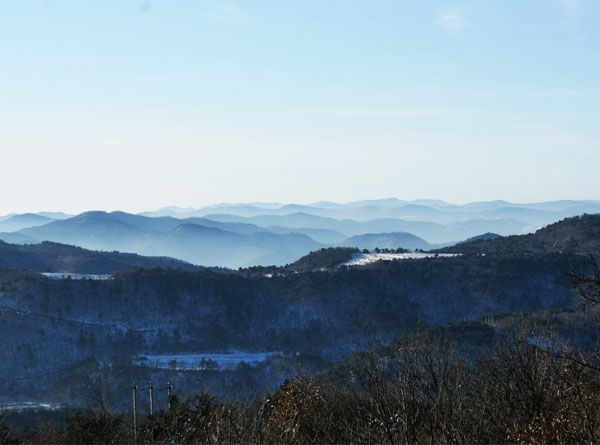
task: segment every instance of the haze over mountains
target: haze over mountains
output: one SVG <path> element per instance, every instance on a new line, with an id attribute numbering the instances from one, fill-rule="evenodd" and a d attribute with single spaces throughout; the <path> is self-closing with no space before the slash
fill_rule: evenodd
<path id="1" fill-rule="evenodd" d="M 45 241 L 39 244 L 27 245 L 8 244 L 0 241 L 0 267 L 13 268 L 20 268 L 40 272 L 59 273 L 63 272 L 79 274 L 109 274 L 134 267 L 165 268 L 176 268 L 186 270 L 198 270 L 202 268 L 180 260 L 164 257 L 146 257 L 135 254 L 131 254 L 116 252 L 102 252 L 92 251 L 77 247 Z"/>
<path id="2" fill-rule="evenodd" d="M 567 273 L 571 267 L 583 267 L 587 252 L 600 253 L 600 214 L 561 220 L 530 235 L 480 239 L 447 250 L 462 253 L 456 256 L 378 262 L 359 267 L 338 267 L 353 253 L 352 249 L 329 249 L 319 251 L 285 267 L 234 270 L 146 268 L 117 272 L 105 280 L 46 279 L 23 261 L 6 261 L 0 269 L 0 387 L 6 398 L 18 393 L 30 398 L 43 394 L 47 401 L 85 407 L 97 394 L 98 387 L 113 393 L 118 409 L 127 409 L 130 402 L 129 386 L 133 380 L 174 382 L 178 388 L 189 388 L 201 380 L 213 394 L 238 395 L 276 389 L 299 365 L 313 373 L 366 346 L 369 332 L 380 343 L 428 325 L 470 320 L 474 322 L 484 315 L 516 313 L 521 319 L 534 310 L 574 311 L 579 302 Z M 142 355 L 225 353 L 275 351 L 278 355 L 256 367 L 243 366 L 230 371 L 155 369 L 136 360 Z M 0 259 L 7 251 L 20 252 L 27 261 L 46 261 L 51 268 L 62 258 L 74 257 L 89 265 L 94 260 L 172 267 L 167 259 L 148 259 L 115 253 L 104 255 L 46 243 L 39 247 L 0 245 Z M 595 338 L 569 324 L 560 327 L 563 336 L 577 333 L 580 339 L 592 342 Z M 116 219 L 150 222 L 143 218 L 122 214 Z M 175 224 L 171 219 L 157 219 L 165 225 Z M 64 386 L 82 388 L 77 391 L 63 391 Z M 110 378 L 99 379 L 99 373 L 108 373 Z M 31 378 L 46 373 L 46 379 Z"/>
<path id="3" fill-rule="evenodd" d="M 530 233 L 543 226 L 571 216 L 600 212 L 600 201 L 559 201 L 525 204 L 516 204 L 503 201 L 482 202 L 458 205 L 436 200 L 403 201 L 391 198 L 379 200 L 358 201 L 345 204 L 322 202 L 307 205 L 267 203 L 235 204 L 221 204 L 198 209 L 171 207 L 136 215 L 120 212 L 93 211 L 71 216 L 61 213 L 33 213 L 0 217 L 0 239 L 8 243 L 35 244 L 46 241 L 68 244 L 94 250 L 127 252 L 153 256 L 168 256 L 203 266 L 241 267 L 257 265 L 283 265 L 321 247 L 342 246 L 364 249 L 385 248 L 430 249 L 444 247 L 487 233 L 505 236 Z"/>

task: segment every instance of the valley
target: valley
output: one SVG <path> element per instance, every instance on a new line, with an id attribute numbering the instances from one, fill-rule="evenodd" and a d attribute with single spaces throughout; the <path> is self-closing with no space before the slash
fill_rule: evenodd
<path id="1" fill-rule="evenodd" d="M 118 395 L 134 381 L 171 382 L 183 391 L 195 392 L 199 380 L 213 394 L 222 396 L 233 393 L 243 396 L 266 390 L 273 391 L 299 367 L 310 373 L 320 372 L 374 343 L 382 345 L 415 330 L 458 322 L 485 323 L 487 319 L 501 320 L 504 314 L 575 310 L 580 302 L 566 273 L 574 267 L 585 267 L 586 253 L 599 250 L 600 217 L 590 215 L 567 219 L 529 235 L 478 239 L 434 252 L 363 252 L 350 248 L 324 248 L 287 265 L 236 269 L 180 267 L 180 263 L 164 263 L 167 267 L 117 268 L 107 274 L 50 273 L 10 268 L 0 269 L 0 357 L 3 394 L 19 393 L 21 401 L 4 397 L 3 404 L 38 399 L 41 394 L 45 403 L 72 406 L 88 406 L 95 390 Z M 111 395 L 111 410 L 125 409 L 128 398 Z M 140 256 L 129 257 L 143 267 L 150 260 Z M 66 383 L 78 391 L 61 392 L 57 389 Z M 75 253 L 86 259 L 92 253 L 76 248 Z M 37 255 L 46 254 L 36 246 Z M 59 245 L 61 251 L 73 248 Z"/>
<path id="2" fill-rule="evenodd" d="M 502 345 L 515 329 L 551 329 L 553 341 L 589 350 L 600 340 L 594 321 L 598 309 L 584 310 L 569 274 L 574 270 L 590 271 L 589 255 L 600 254 L 600 215 L 585 215 L 567 218 L 527 234 L 503 236 L 485 232 L 463 242 L 424 246 L 418 237 L 405 233 L 354 234 L 348 247 L 309 242 L 316 249 L 298 258 L 306 245 L 297 246 L 287 263 L 230 268 L 200 265 L 164 255 L 179 252 L 156 241 L 175 234 L 204 234 L 211 240 L 206 248 L 202 237 L 181 241 L 197 260 L 222 248 L 221 256 L 232 256 L 226 240 L 256 239 L 271 240 L 282 235 L 277 248 L 261 246 L 254 252 L 273 259 L 293 237 L 309 238 L 308 234 L 297 234 L 294 228 L 272 232 L 254 223 L 166 217 L 93 212 L 24 229 L 15 233 L 39 236 L 40 243 L 0 243 L 0 405 L 16 419 L 47 419 L 82 409 L 121 413 L 130 409 L 132 383 L 139 386 L 142 403 L 138 409 L 141 416 L 148 415 L 148 384 L 157 391 L 152 400 L 160 411 L 167 408 L 166 386 L 182 401 L 202 391 L 220 399 L 250 400 L 283 391 L 292 376 L 306 376 L 321 384 L 341 388 L 360 373 L 367 354 L 380 354 L 385 362 L 395 363 L 397 345 L 416 337 L 422 342 L 437 338 L 463 349 L 463 357 L 471 363 Z M 337 236 L 339 227 L 332 225 L 311 229 L 320 236 Z M 156 257 L 112 250 L 122 243 L 141 253 L 149 249 Z M 67 241 L 95 247 L 98 251 L 62 243 Z M 235 251 L 240 255 L 247 253 L 242 243 Z M 548 334 L 535 341 L 548 345 Z M 274 223 L 270 215 L 262 224 Z"/>

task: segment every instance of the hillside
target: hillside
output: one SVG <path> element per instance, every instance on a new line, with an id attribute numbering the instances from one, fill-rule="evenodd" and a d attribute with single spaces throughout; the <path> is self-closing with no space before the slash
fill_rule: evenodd
<path id="1" fill-rule="evenodd" d="M 291 264 L 287 265 L 284 269 L 287 270 L 300 272 L 319 271 L 321 270 L 335 268 L 351 259 L 353 253 L 357 253 L 359 251 L 354 248 L 341 248 L 332 248 L 322 249 L 310 253 Z"/>
<path id="2" fill-rule="evenodd" d="M 145 267 L 180 268 L 186 270 L 199 270 L 197 266 L 175 259 L 164 257 L 146 257 L 134 254 L 115 252 L 107 252 L 93 251 L 67 245 L 50 242 L 44 242 L 32 245 L 13 245 L 0 241 L 0 267 L 21 268 L 41 272 L 63 272 L 85 274 L 108 274 L 133 267 Z"/>
<path id="3" fill-rule="evenodd" d="M 25 228 L 30 227 L 38 226 L 46 224 L 55 220 L 49 217 L 31 213 L 27 213 L 25 214 L 20 214 L 11 216 L 6 219 L 0 221 L 0 232 L 11 232 L 20 230 Z"/>
<path id="4" fill-rule="evenodd" d="M 256 391 L 273 390 L 300 365 L 311 373 L 365 348 L 370 340 L 382 344 L 410 331 L 432 325 L 484 319 L 492 313 L 499 324 L 503 314 L 519 312 L 518 321 L 528 312 L 548 309 L 564 311 L 580 304 L 567 274 L 573 267 L 582 267 L 584 257 L 560 249 L 575 242 L 582 250 L 599 246 L 599 217 L 586 216 L 559 222 L 530 235 L 470 242 L 455 248 L 467 252 L 461 256 L 383 261 L 350 268 L 336 267 L 355 251 L 349 248 L 321 249 L 285 267 L 190 271 L 160 268 L 131 269 L 113 273 L 113 280 L 50 280 L 35 273 L 10 268 L 0 270 L 0 376 L 25 375 L 19 390 L 34 397 L 44 393 L 50 400 L 75 405 L 95 396 L 88 389 L 66 395 L 55 387 L 65 378 L 82 389 L 102 385 L 119 394 L 134 380 L 165 379 L 183 386 L 201 380 L 215 394 L 250 394 Z M 148 259 L 115 253 L 101 253 L 48 243 L 35 246 L 2 246 L 3 266 L 59 270 L 66 264 L 77 264 L 80 272 L 104 272 L 122 265 L 164 265 L 168 259 Z M 138 356 L 152 354 L 170 359 L 174 354 L 230 354 L 275 354 L 259 365 L 227 371 L 157 369 L 134 363 Z M 184 240 L 207 233 L 212 239 L 248 236 L 180 221 L 169 233 Z M 90 358 L 120 370 L 107 381 L 91 383 L 89 379 Z M 31 383 L 30 376 L 56 372 L 57 376 Z M 495 245 L 498 251 L 482 256 L 474 247 L 483 245 L 490 253 Z M 486 342 L 487 334 L 476 326 L 472 334 Z M 270 237 L 275 234 L 257 232 L 251 237 Z M 129 215 L 114 223 L 119 227 Z"/>
<path id="5" fill-rule="evenodd" d="M 366 347 L 368 339 L 383 343 L 418 326 L 476 319 L 486 314 L 569 307 L 577 303 L 570 281 L 564 272 L 570 270 L 571 262 L 567 255 L 553 254 L 525 256 L 469 256 L 375 263 L 357 268 L 332 268 L 322 272 L 311 270 L 324 262 L 314 256 L 305 260 L 306 272 L 281 267 L 267 274 L 209 270 L 194 272 L 159 269 L 140 269 L 115 273 L 113 280 L 48 280 L 38 275 L 7 269 L 0 270 L 0 375 L 22 375 L 26 378 L 41 373 L 52 373 L 91 357 L 104 363 L 112 363 L 118 356 L 123 364 L 140 354 L 210 353 L 274 351 L 283 354 L 281 360 L 266 363 L 255 372 L 253 383 L 243 380 L 243 374 L 229 375 L 229 385 L 223 386 L 227 373 L 206 377 L 197 371 L 186 373 L 161 371 L 161 378 L 183 386 L 202 378 L 208 384 L 207 389 L 217 394 L 274 390 L 294 370 L 297 360 L 306 360 L 302 369 L 320 368 Z M 121 392 L 132 380 L 151 379 L 152 369 L 127 364 L 128 371 L 112 377 L 111 390 Z M 19 390 L 37 397 L 40 389 L 50 389 L 54 379 L 37 381 L 34 386 L 19 386 Z M 51 399 L 65 403 L 81 403 L 84 392 L 66 395 L 57 390 Z M 83 387 L 88 387 L 86 372 L 72 377 Z"/>
<path id="6" fill-rule="evenodd" d="M 567 218 L 538 230 L 534 233 L 525 235 L 495 238 L 479 239 L 438 250 L 438 252 L 472 254 L 491 254 L 546 253 L 555 252 L 584 253 L 600 251 L 600 215 L 585 215 Z"/>
<path id="7" fill-rule="evenodd" d="M 477 241 L 482 241 L 500 238 L 503 236 L 497 234 L 488 232 L 477 236 L 472 237 L 462 242 L 456 244 L 462 244 Z"/>
<path id="8" fill-rule="evenodd" d="M 391 233 L 368 233 L 351 237 L 339 243 L 340 246 L 355 247 L 359 249 L 365 249 L 372 250 L 376 248 L 395 249 L 400 248 L 412 250 L 418 249 L 425 250 L 429 250 L 432 246 L 428 242 L 421 238 L 406 232 L 395 232 Z"/>

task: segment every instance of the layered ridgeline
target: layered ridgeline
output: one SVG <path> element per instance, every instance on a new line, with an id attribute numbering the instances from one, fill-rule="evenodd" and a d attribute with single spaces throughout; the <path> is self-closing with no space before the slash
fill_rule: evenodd
<path id="1" fill-rule="evenodd" d="M 56 220 L 65 219 L 69 217 L 69 215 L 59 212 L 43 212 L 39 213 L 12 214 L 3 217 L 0 217 L 0 232 L 11 232 L 20 230 L 24 228 L 33 227 L 43 225 Z"/>
<path id="2" fill-rule="evenodd" d="M 540 229 L 534 233 L 521 236 L 515 236 L 501 237 L 495 234 L 487 234 L 477 237 L 466 243 L 461 243 L 455 246 L 441 249 L 438 252 L 451 253 L 474 254 L 504 254 L 527 253 L 570 252 L 579 252 L 598 253 L 598 248 L 600 244 L 600 215 L 582 215 L 578 217 L 565 219 L 556 223 Z"/>
<path id="3" fill-rule="evenodd" d="M 197 270 L 201 268 L 177 259 L 165 257 L 146 257 L 135 254 L 131 254 L 116 252 L 109 252 L 93 251 L 73 246 L 45 241 L 39 244 L 27 245 L 20 245 L 8 244 L 0 241 L 0 267 L 20 268 L 45 273 L 93 274 L 98 275 L 111 273 L 135 267 L 158 268 L 171 268 L 189 270 Z"/>
<path id="4" fill-rule="evenodd" d="M 0 270 L 0 383 L 3 394 L 16 393 L 62 403 L 90 403 L 101 389 L 126 404 L 130 381 L 169 380 L 182 388 L 197 390 L 201 380 L 209 391 L 223 395 L 256 393 L 275 388 L 300 365 L 311 373 L 366 347 L 369 341 L 385 342 L 405 332 L 426 326 L 516 312 L 522 317 L 532 310 L 574 308 L 578 302 L 566 272 L 581 265 L 586 253 L 600 248 L 600 216 L 586 216 L 564 220 L 532 235 L 472 241 L 455 248 L 462 255 L 374 262 L 365 266 L 339 266 L 358 253 L 354 248 L 321 250 L 285 267 L 254 268 L 235 271 L 225 270 L 137 269 L 115 273 L 106 280 L 50 280 L 37 273 L 8 269 Z M 221 360 L 224 354 L 225 360 L 242 355 L 258 363 L 224 369 L 208 364 L 206 356 Z M 476 250 L 481 243 L 512 245 L 483 252 Z M 78 390 L 64 391 L 65 386 Z"/>
<path id="5" fill-rule="evenodd" d="M 211 206 L 199 209 L 166 208 L 160 211 L 134 215 L 121 212 L 88 212 L 72 217 L 58 212 L 0 216 L 0 238 L 8 243 L 33 244 L 48 241 L 79 246 L 87 249 L 136 253 L 141 255 L 174 257 L 197 265 L 231 267 L 235 268 L 259 265 L 283 265 L 322 247 L 343 246 L 364 249 L 419 249 L 426 250 L 444 247 L 487 233 L 505 236 L 532 232 L 545 225 L 569 216 L 600 211 L 600 203 L 596 201 L 562 201 L 528 204 L 516 204 L 500 201 L 455 205 L 435 200 L 401 201 L 394 198 L 342 204 L 323 202 L 307 205 L 252 204 Z"/>
<path id="6" fill-rule="evenodd" d="M 471 220 L 512 220 L 540 226 L 568 217 L 586 213 L 600 213 L 600 201 L 578 201 L 568 200 L 523 204 L 519 204 L 502 201 L 478 202 L 461 205 L 457 205 L 438 200 L 421 200 L 407 201 L 391 198 L 390 199 L 358 201 L 345 204 L 330 202 L 319 202 L 307 205 L 255 203 L 249 204 L 224 204 L 209 206 L 198 209 L 186 209 L 170 207 L 153 212 L 143 212 L 145 216 L 204 217 L 213 214 L 228 214 L 242 217 L 269 216 L 283 216 L 295 213 L 300 213 L 343 220 L 344 219 L 363 221 L 385 218 L 399 218 L 410 220 L 444 223 Z"/>
<path id="7" fill-rule="evenodd" d="M 170 217 L 158 217 L 154 218 L 120 212 L 86 212 L 78 216 L 1 235 L 5 241 L 15 243 L 37 243 L 43 241 L 50 241 L 78 246 L 94 250 L 132 252 L 144 255 L 173 257 L 196 264 L 211 266 L 238 267 L 243 265 L 266 264 L 284 264 L 323 246 L 307 236 L 298 233 L 278 234 L 267 231 L 255 225 L 234 222 L 226 223 L 200 218 L 177 219 Z"/>

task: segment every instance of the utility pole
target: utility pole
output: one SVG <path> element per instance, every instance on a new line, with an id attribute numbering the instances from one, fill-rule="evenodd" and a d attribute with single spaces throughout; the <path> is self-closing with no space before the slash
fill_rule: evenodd
<path id="1" fill-rule="evenodd" d="M 136 391 L 137 393 L 137 387 L 134 382 L 132 386 L 133 409 L 133 425 L 134 439 L 134 443 L 137 443 L 137 396 Z"/>
<path id="2" fill-rule="evenodd" d="M 167 406 L 169 412 L 171 409 L 171 402 L 172 388 L 170 382 L 168 382 L 167 387 Z"/>
<path id="3" fill-rule="evenodd" d="M 147 388 L 149 391 L 150 410 L 150 415 L 153 415 L 154 401 L 153 396 L 153 392 L 154 388 L 152 382 L 149 382 L 149 387 Z"/>

